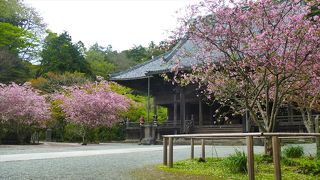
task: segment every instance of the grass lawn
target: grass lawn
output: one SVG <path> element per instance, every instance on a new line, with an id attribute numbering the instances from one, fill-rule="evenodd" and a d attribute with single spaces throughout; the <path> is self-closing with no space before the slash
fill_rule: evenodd
<path id="1" fill-rule="evenodd" d="M 195 176 L 194 179 L 201 179 L 202 175 L 206 179 L 220 180 L 221 179 L 244 179 L 248 179 L 246 172 L 242 173 L 234 173 L 226 166 L 225 159 L 227 158 L 207 158 L 205 162 L 200 162 L 199 159 L 179 161 L 174 163 L 173 168 L 169 168 L 165 166 L 161 165 L 157 165 L 156 168 L 163 172 L 184 175 Z M 320 180 L 320 163 L 313 159 L 306 157 L 300 158 L 283 158 L 281 164 L 282 175 L 282 179 L 299 180 Z M 267 157 L 260 155 L 255 155 L 255 178 L 265 180 L 274 180 L 274 173 L 272 161 L 271 157 Z M 148 174 L 146 170 L 144 175 Z M 314 173 L 314 175 L 311 174 Z"/>

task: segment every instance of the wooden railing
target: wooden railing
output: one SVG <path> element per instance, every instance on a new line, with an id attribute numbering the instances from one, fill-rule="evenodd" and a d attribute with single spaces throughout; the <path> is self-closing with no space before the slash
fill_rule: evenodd
<path id="1" fill-rule="evenodd" d="M 166 122 L 159 124 L 157 124 L 158 127 L 165 128 L 169 128 L 180 127 L 180 123 L 175 123 L 171 121 L 166 121 Z M 141 126 L 139 122 L 132 122 L 128 121 L 127 123 L 126 121 L 126 127 L 129 128 L 137 128 Z M 147 123 L 144 124 L 147 125 Z"/>
<path id="2" fill-rule="evenodd" d="M 213 139 L 217 138 L 221 139 L 226 138 L 246 138 L 247 152 L 248 177 L 249 180 L 254 180 L 254 157 L 253 138 L 262 138 L 271 137 L 272 139 L 273 156 L 274 168 L 274 176 L 276 180 L 281 180 L 281 175 L 280 156 L 281 152 L 280 143 L 280 139 L 291 138 L 312 138 L 317 137 L 319 140 L 320 133 L 229 133 L 227 134 L 191 134 L 169 135 L 163 135 L 163 164 L 171 168 L 173 167 L 173 140 L 176 138 L 184 138 L 191 139 L 191 159 L 195 158 L 194 157 L 194 139 L 201 139 L 201 149 L 202 153 L 201 156 L 204 160 L 205 156 L 205 139 Z"/>
<path id="3" fill-rule="evenodd" d="M 290 125 L 297 125 L 304 126 L 302 115 L 295 115 L 291 116 L 277 116 L 277 122 L 279 122 L 279 125 L 283 126 Z M 312 115 L 313 119 L 314 118 L 318 115 Z"/>

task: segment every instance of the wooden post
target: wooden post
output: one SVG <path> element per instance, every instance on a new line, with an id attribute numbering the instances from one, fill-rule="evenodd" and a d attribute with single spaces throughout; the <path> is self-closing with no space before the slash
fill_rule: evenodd
<path id="1" fill-rule="evenodd" d="M 201 157 L 204 161 L 205 159 L 205 140 L 203 139 L 201 139 L 201 143 L 202 151 Z"/>
<path id="2" fill-rule="evenodd" d="M 316 156 L 319 157 L 320 157 L 320 137 L 318 136 L 316 136 Z M 318 114 L 315 118 L 315 133 L 319 133 L 319 116 Z"/>
<path id="3" fill-rule="evenodd" d="M 194 159 L 194 140 L 195 139 L 191 138 L 191 159 Z"/>
<path id="4" fill-rule="evenodd" d="M 166 165 L 167 165 L 167 152 L 168 138 L 165 138 L 164 136 L 163 141 L 163 164 Z"/>
<path id="5" fill-rule="evenodd" d="M 174 167 L 173 166 L 173 138 L 171 137 L 169 137 L 169 154 L 168 152 L 169 156 L 168 154 L 169 161 L 168 159 L 169 167 L 170 168 Z"/>
<path id="6" fill-rule="evenodd" d="M 248 136 L 246 137 L 247 151 L 247 163 L 248 175 L 248 179 L 250 180 L 254 180 L 254 157 L 253 140 L 253 136 Z"/>
<path id="7" fill-rule="evenodd" d="M 199 126 L 202 126 L 203 124 L 203 116 L 202 103 L 200 98 L 199 101 Z"/>
<path id="8" fill-rule="evenodd" d="M 275 173 L 274 171 L 275 179 L 277 180 L 281 180 L 281 174 L 280 157 L 280 150 L 281 152 L 280 146 L 280 142 L 278 136 L 272 136 L 273 155 L 274 169 Z"/>

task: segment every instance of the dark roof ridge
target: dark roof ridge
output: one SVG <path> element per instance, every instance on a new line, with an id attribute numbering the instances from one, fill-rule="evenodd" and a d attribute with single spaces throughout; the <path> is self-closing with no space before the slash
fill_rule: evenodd
<path id="1" fill-rule="evenodd" d="M 136 69 L 141 67 L 152 62 L 158 60 L 162 56 L 165 54 L 161 54 L 161 55 L 154 57 L 154 58 L 144 62 L 140 64 L 138 64 L 129 68 L 129 69 L 115 73 L 110 74 L 110 78 L 116 76 L 123 74 Z"/>
<path id="2" fill-rule="evenodd" d="M 155 57 L 151 59 L 140 64 L 138 64 L 134 66 L 129 68 L 129 69 L 115 73 L 113 73 L 109 75 L 111 81 L 112 79 L 112 77 L 118 76 L 126 73 L 139 68 L 150 63 L 155 61 L 161 58 L 166 62 L 170 60 L 174 55 L 182 46 L 188 39 L 186 36 L 179 41 L 177 45 L 176 45 L 169 51 Z"/>
<path id="3" fill-rule="evenodd" d="M 164 61 L 166 61 L 166 62 L 170 60 L 175 54 L 183 45 L 188 39 L 188 37 L 186 36 L 184 37 L 179 41 L 177 45 L 175 45 L 171 51 L 167 52 L 168 53 L 165 57 L 164 55 Z"/>

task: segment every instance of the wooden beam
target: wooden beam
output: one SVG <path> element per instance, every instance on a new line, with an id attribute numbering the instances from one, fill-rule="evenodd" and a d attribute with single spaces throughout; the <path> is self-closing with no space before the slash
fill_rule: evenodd
<path id="1" fill-rule="evenodd" d="M 272 136 L 273 155 L 274 169 L 275 176 L 273 177 L 277 180 L 281 180 L 281 174 L 280 157 L 280 151 L 281 153 L 280 145 L 280 141 L 278 137 L 279 136 Z"/>
<path id="2" fill-rule="evenodd" d="M 246 137 L 247 153 L 247 163 L 248 175 L 248 179 L 250 180 L 254 180 L 254 157 L 253 140 L 253 136 L 248 136 Z"/>

